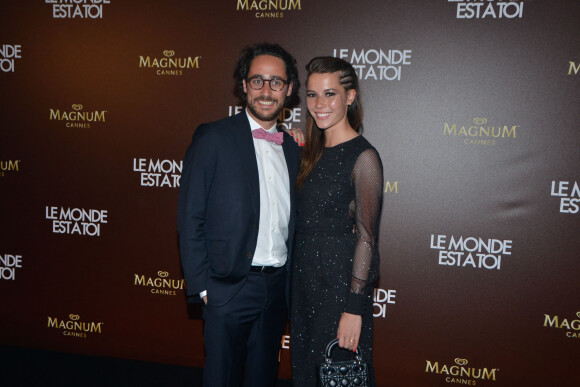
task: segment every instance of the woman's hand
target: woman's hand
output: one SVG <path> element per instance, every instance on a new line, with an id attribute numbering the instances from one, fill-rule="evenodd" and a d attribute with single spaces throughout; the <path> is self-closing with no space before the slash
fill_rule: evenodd
<path id="1" fill-rule="evenodd" d="M 362 324 L 362 317 L 359 315 L 352 314 L 344 312 L 341 317 L 338 328 L 337 336 L 339 340 L 339 347 L 347 349 L 353 351 L 358 347 Z"/>
<path id="2" fill-rule="evenodd" d="M 305 144 L 305 139 L 304 132 L 300 129 L 293 128 L 295 129 L 284 129 L 288 134 L 292 136 L 299 146 L 304 146 Z"/>

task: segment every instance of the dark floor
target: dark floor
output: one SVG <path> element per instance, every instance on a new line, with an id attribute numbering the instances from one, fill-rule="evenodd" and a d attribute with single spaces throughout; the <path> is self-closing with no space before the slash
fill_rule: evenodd
<path id="1" fill-rule="evenodd" d="M 148 387 L 177 386 L 200 386 L 204 369 L 164 364 L 143 362 L 134 360 L 91 356 L 16 347 L 0 346 L 0 386 L 112 386 L 144 386 Z M 279 380 L 277 387 L 290 387 L 291 383 L 287 380 Z"/>

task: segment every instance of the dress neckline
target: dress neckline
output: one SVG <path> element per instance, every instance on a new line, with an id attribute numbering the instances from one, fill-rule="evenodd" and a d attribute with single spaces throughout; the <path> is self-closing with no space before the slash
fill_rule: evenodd
<path id="1" fill-rule="evenodd" d="M 349 140 L 343 142 L 338 144 L 331 147 L 326 147 L 325 145 L 324 149 L 327 150 L 337 149 L 339 147 L 354 141 L 355 140 L 363 136 L 359 134 L 358 135 Z"/>

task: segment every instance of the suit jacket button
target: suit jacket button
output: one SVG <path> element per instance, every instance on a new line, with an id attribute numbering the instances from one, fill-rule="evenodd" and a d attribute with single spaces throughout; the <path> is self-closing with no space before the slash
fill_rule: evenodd
<path id="1" fill-rule="evenodd" d="M 249 259 L 253 258 L 253 252 L 248 252 L 246 255 Z"/>

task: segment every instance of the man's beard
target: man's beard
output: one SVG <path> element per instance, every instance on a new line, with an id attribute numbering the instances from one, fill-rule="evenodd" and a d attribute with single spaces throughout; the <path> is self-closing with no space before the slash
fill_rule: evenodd
<path id="1" fill-rule="evenodd" d="M 272 121 L 276 120 L 283 108 L 283 104 L 279 105 L 275 112 L 272 113 L 267 115 L 264 115 L 260 113 L 254 108 L 253 104 L 257 103 L 259 100 L 270 101 L 278 102 L 277 100 L 268 98 L 259 98 L 253 100 L 252 103 L 248 103 L 247 106 L 248 110 L 257 118 L 262 121 L 269 122 L 267 121 Z"/>

